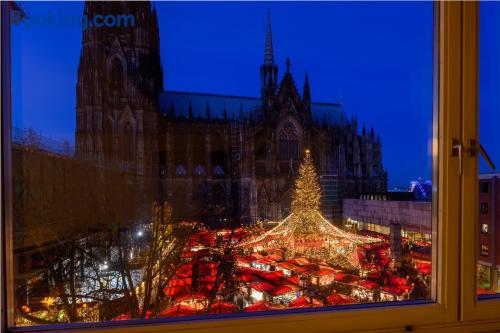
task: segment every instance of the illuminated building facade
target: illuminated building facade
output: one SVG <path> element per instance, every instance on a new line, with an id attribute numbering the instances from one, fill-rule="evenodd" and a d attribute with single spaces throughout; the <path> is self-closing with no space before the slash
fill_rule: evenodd
<path id="1" fill-rule="evenodd" d="M 500 173 L 479 174 L 478 213 L 478 241 L 477 246 L 478 274 L 480 275 L 479 284 L 479 288 L 487 289 L 498 292 L 500 291 L 500 196 Z"/>

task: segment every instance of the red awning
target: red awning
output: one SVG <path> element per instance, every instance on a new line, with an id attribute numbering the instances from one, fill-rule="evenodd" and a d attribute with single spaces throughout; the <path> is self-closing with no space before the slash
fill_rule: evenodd
<path id="1" fill-rule="evenodd" d="M 255 282 L 257 283 L 252 283 L 251 286 L 254 289 L 263 292 L 268 292 L 274 289 L 275 287 L 275 286 L 269 283 L 265 282 Z"/>
<path id="2" fill-rule="evenodd" d="M 389 284 L 391 285 L 398 286 L 402 286 L 407 284 L 408 283 L 408 279 L 407 278 L 397 277 L 390 277 L 389 280 Z"/>
<path id="3" fill-rule="evenodd" d="M 361 278 L 360 277 L 356 275 L 348 274 L 340 272 L 335 275 L 335 281 L 339 282 L 348 283 L 352 282 L 357 281 Z"/>
<path id="4" fill-rule="evenodd" d="M 202 300 L 207 298 L 207 294 L 205 293 L 194 293 L 186 292 L 184 293 L 178 294 L 174 299 L 175 302 L 183 302 L 189 300 Z"/>
<path id="5" fill-rule="evenodd" d="M 333 293 L 327 297 L 327 301 L 329 305 L 334 305 L 349 304 L 353 304 L 355 301 L 352 297 L 334 292 L 335 293 Z"/>
<path id="6" fill-rule="evenodd" d="M 159 317 L 169 317 L 188 316 L 193 316 L 197 314 L 197 310 L 193 308 L 183 305 L 177 305 L 175 306 L 170 308 L 163 311 L 159 314 Z"/>
<path id="7" fill-rule="evenodd" d="M 359 286 L 367 289 L 372 290 L 378 287 L 378 284 L 374 282 L 367 280 L 361 280 L 357 282 L 357 286 L 358 284 Z"/>
<path id="8" fill-rule="evenodd" d="M 243 312 L 247 312 L 262 311 L 274 310 L 278 308 L 278 307 L 267 302 L 263 301 L 258 301 L 260 302 L 255 303 L 244 308 Z"/>
<path id="9" fill-rule="evenodd" d="M 322 302 L 318 300 L 313 298 L 311 303 L 310 298 L 303 296 L 300 297 L 290 302 L 289 307 L 294 308 L 306 307 L 310 307 L 323 306 Z"/>
<path id="10" fill-rule="evenodd" d="M 292 285 L 283 285 L 279 286 L 270 291 L 269 294 L 272 296 L 278 296 L 289 293 L 290 292 L 298 291 L 299 290 L 298 286 Z"/>
<path id="11" fill-rule="evenodd" d="M 210 313 L 213 314 L 231 313 L 238 312 L 239 310 L 237 306 L 231 303 L 223 301 L 215 301 L 211 306 Z"/>

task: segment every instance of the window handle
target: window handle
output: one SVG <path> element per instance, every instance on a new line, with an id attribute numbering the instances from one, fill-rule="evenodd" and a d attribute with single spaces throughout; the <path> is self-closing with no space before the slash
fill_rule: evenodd
<path id="1" fill-rule="evenodd" d="M 463 146 L 461 142 L 457 139 L 452 139 L 451 146 L 451 156 L 454 157 L 458 157 L 459 159 L 459 175 L 462 175 L 463 173 L 463 164 L 462 160 Z"/>
<path id="2" fill-rule="evenodd" d="M 491 169 L 494 171 L 496 170 L 496 166 L 495 165 L 482 145 L 475 140 L 470 138 L 467 151 L 467 155 L 470 157 L 474 157 L 477 155 L 478 151 L 483 157 Z"/>

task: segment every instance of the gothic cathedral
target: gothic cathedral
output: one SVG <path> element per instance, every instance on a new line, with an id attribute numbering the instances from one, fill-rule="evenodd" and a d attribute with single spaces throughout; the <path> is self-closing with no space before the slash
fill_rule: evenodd
<path id="1" fill-rule="evenodd" d="M 286 59 L 284 75 L 280 76 L 274 57 L 270 16 L 268 16 L 263 62 L 260 68 L 260 97 L 248 97 L 164 90 L 159 47 L 159 29 L 156 10 L 149 2 L 86 2 L 84 14 L 90 16 L 100 13 L 131 14 L 135 15 L 135 25 L 131 27 L 88 27 L 83 33 L 77 85 L 76 130 L 77 157 L 104 167 L 117 169 L 130 174 L 138 181 L 154 182 L 155 186 L 144 187 L 155 199 L 172 203 L 175 217 L 180 220 L 200 220 L 210 223 L 225 223 L 232 221 L 250 223 L 260 220 L 276 220 L 289 213 L 295 177 L 305 149 L 310 149 L 318 170 L 322 192 L 322 212 L 335 222 L 339 223 L 342 215 L 342 198 L 355 196 L 362 192 L 384 192 L 387 186 L 387 174 L 382 164 L 381 141 L 372 128 L 368 131 L 363 127 L 359 135 L 357 120 L 345 116 L 341 103 L 316 103 L 312 101 L 307 72 L 302 91 L 298 90 L 293 78 L 290 58 Z"/>

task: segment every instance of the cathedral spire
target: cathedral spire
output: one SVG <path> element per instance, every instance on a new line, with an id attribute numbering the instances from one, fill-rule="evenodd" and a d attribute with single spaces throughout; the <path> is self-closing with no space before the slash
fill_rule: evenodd
<path id="1" fill-rule="evenodd" d="M 290 73 L 291 62 L 290 57 L 287 57 L 286 60 L 286 73 Z"/>
<path id="2" fill-rule="evenodd" d="M 271 13 L 269 9 L 268 13 L 267 22 L 267 27 L 265 44 L 264 65 L 270 65 L 270 66 L 274 65 L 274 56 L 272 40 L 271 19 Z"/>
<path id="3" fill-rule="evenodd" d="M 265 44 L 264 57 L 264 61 L 260 68 L 261 82 L 261 97 L 263 106 L 270 107 L 273 102 L 277 86 L 278 76 L 278 68 L 274 61 L 274 55 L 272 41 L 271 23 L 270 10 L 267 17 L 267 28 Z"/>
<path id="4" fill-rule="evenodd" d="M 311 102 L 310 87 L 308 77 L 308 72 L 306 71 L 304 83 L 303 94 L 303 101 L 305 106 L 306 112 L 310 112 L 311 106 Z"/>
<path id="5" fill-rule="evenodd" d="M 303 97 L 304 101 L 309 101 L 309 103 L 311 98 L 310 93 L 310 87 L 308 77 L 308 72 L 306 71 L 304 83 L 303 93 Z"/>

